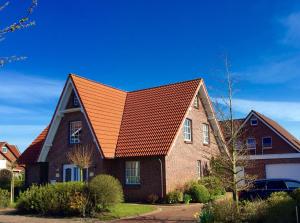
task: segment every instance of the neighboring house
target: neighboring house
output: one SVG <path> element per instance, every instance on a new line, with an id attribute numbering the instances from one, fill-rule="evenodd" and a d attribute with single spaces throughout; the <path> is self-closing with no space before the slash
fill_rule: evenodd
<path id="1" fill-rule="evenodd" d="M 277 123 L 271 119 L 255 111 L 251 111 L 245 119 L 240 119 L 235 121 L 235 124 L 239 125 L 239 130 L 244 133 L 243 140 L 249 152 L 249 158 L 251 161 L 251 168 L 245 168 L 245 173 L 256 175 L 258 179 L 265 178 L 288 178 L 300 180 L 300 141 L 292 135 L 285 129 Z"/>
<path id="2" fill-rule="evenodd" d="M 19 159 L 19 163 L 26 164 L 26 181 L 27 185 L 34 183 L 73 181 L 79 180 L 79 169 L 68 160 L 66 154 L 77 145 L 89 145 L 93 152 L 93 164 L 89 169 L 84 171 L 85 178 L 89 179 L 98 174 L 105 173 L 117 177 L 123 185 L 126 200 L 141 200 L 152 194 L 156 194 L 162 197 L 168 192 L 190 180 L 202 177 L 209 165 L 210 157 L 219 153 L 218 141 L 222 135 L 203 81 L 199 79 L 129 92 L 124 91 L 111 87 L 74 75 L 70 75 L 67 80 L 50 125 L 44 130 L 24 152 Z"/>
<path id="3" fill-rule="evenodd" d="M 19 158 L 20 154 L 19 150 L 18 149 L 15 145 L 11 145 L 6 142 L 0 142 L 0 169 L 11 169 L 11 164 L 13 163 Z M 17 173 L 22 171 L 24 169 L 18 165 L 16 165 L 13 170 L 13 171 Z"/>

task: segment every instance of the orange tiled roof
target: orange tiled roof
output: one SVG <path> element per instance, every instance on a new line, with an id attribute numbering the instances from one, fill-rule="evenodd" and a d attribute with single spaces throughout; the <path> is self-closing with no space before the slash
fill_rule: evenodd
<path id="1" fill-rule="evenodd" d="M 119 137 L 116 152 L 116 157 L 140 156 L 161 155 L 166 155 L 188 108 L 193 98 L 200 81 L 200 79 L 195 80 L 142 90 L 128 93 Z"/>
<path id="2" fill-rule="evenodd" d="M 100 146 L 103 153 L 106 158 L 110 158 L 114 157 L 114 156 L 122 119 L 126 96 L 126 92 L 117 89 L 92 81 L 86 79 L 75 75 L 70 75 L 87 116 L 90 122 L 92 128 Z"/>
<path id="3" fill-rule="evenodd" d="M 126 92 L 74 75 L 70 75 L 90 124 L 96 138 L 105 158 L 137 156 L 166 155 L 178 130 L 180 125 L 202 79 L 199 79 L 178 83 L 131 92 Z M 48 130 L 47 127 L 20 157 L 20 162 L 26 163 L 27 158 L 30 162 L 36 161 L 39 155 Z M 32 153 L 36 153 L 31 159 Z"/>
<path id="4" fill-rule="evenodd" d="M 31 164 L 37 162 L 39 156 L 44 142 L 48 131 L 49 126 L 45 128 L 41 133 L 31 144 L 21 155 L 18 159 L 18 163 L 21 164 Z"/>
<path id="5" fill-rule="evenodd" d="M 11 145 L 6 142 L 0 142 L 0 152 L 7 160 L 12 161 L 4 152 L 3 154 L 1 148 L 4 146 L 6 146 L 11 152 L 15 157 L 16 160 L 20 155 L 20 152 L 19 151 L 15 145 Z"/>

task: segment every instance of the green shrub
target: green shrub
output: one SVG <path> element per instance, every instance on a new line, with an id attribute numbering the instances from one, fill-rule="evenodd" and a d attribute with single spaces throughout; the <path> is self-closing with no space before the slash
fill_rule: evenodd
<path id="1" fill-rule="evenodd" d="M 187 194 L 184 194 L 183 199 L 183 200 L 185 204 L 189 204 L 192 199 L 191 195 Z"/>
<path id="2" fill-rule="evenodd" d="M 193 202 L 197 202 L 204 203 L 208 202 L 210 198 L 210 195 L 208 190 L 204 185 L 196 184 L 192 184 L 190 188 L 188 189 L 187 193 L 191 195 L 192 199 Z"/>
<path id="3" fill-rule="evenodd" d="M 84 214 L 85 208 L 74 205 L 74 200 L 78 199 L 79 194 L 86 197 L 86 190 L 85 185 L 81 182 L 68 182 L 65 183 L 48 184 L 44 186 L 33 186 L 28 189 L 22 193 L 21 192 L 16 205 L 17 209 L 29 213 L 38 213 L 44 215 L 73 215 Z"/>
<path id="4" fill-rule="evenodd" d="M 179 203 L 183 202 L 183 194 L 181 191 L 177 190 L 174 190 L 176 191 L 169 192 L 166 197 L 166 199 L 167 203 L 172 204 Z"/>
<path id="5" fill-rule="evenodd" d="M 9 194 L 8 190 L 6 190 L 0 189 L 0 208 L 4 208 L 9 206 L 10 202 L 10 192 Z"/>
<path id="6" fill-rule="evenodd" d="M 291 195 L 293 199 L 297 202 L 298 207 L 300 208 L 300 188 L 299 188 L 295 190 L 294 190 Z"/>
<path id="7" fill-rule="evenodd" d="M 295 214 L 296 201 L 291 198 L 286 192 L 275 192 L 277 193 L 272 193 L 270 197 L 267 200 L 267 209 L 265 218 L 264 222 L 268 223 L 272 223 L 287 222 L 292 223 L 296 221 L 296 212 Z"/>
<path id="8" fill-rule="evenodd" d="M 214 218 L 212 209 L 210 205 L 206 206 L 201 210 L 200 216 L 199 214 L 200 223 L 214 223 Z"/>
<path id="9" fill-rule="evenodd" d="M 213 176 L 207 176 L 209 177 L 205 177 L 200 180 L 199 179 L 199 183 L 205 186 L 208 190 L 210 194 L 211 198 L 212 199 L 213 199 L 218 196 L 223 195 L 226 193 L 225 189 L 222 184 L 221 180 L 217 177 Z"/>
<path id="10" fill-rule="evenodd" d="M 91 194 L 91 198 L 94 205 L 98 207 L 99 210 L 104 210 L 111 206 L 112 206 L 119 203 L 123 201 L 123 192 L 122 187 L 119 181 L 115 178 L 109 175 L 99 175 L 95 177 L 94 177 L 89 184 L 89 190 Z"/>
<path id="11" fill-rule="evenodd" d="M 226 199 L 216 202 L 213 203 L 212 212 L 213 212 L 214 222 L 231 223 L 238 223 L 242 222 L 240 212 L 237 207 L 233 200 Z"/>
<path id="12" fill-rule="evenodd" d="M 241 218 L 243 219 L 243 222 L 253 223 L 264 222 L 265 217 L 267 210 L 267 202 L 263 200 L 257 200 L 252 202 L 248 201 L 243 201 L 240 205 Z"/>
<path id="13" fill-rule="evenodd" d="M 157 194 L 153 194 L 153 193 L 149 195 L 148 194 L 147 201 L 147 202 L 151 204 L 155 204 L 159 199 L 159 196 Z"/>
<path id="14" fill-rule="evenodd" d="M 10 183 L 12 178 L 12 174 L 10 170 L 6 169 L 1 169 L 0 172 L 0 188 L 10 190 Z"/>

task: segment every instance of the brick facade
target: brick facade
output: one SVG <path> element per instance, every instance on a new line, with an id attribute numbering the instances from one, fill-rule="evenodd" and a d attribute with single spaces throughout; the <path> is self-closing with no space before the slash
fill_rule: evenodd
<path id="1" fill-rule="evenodd" d="M 192 122 L 192 142 L 185 142 L 183 134 L 183 125 L 179 130 L 177 137 L 166 158 L 166 181 L 167 183 L 166 188 L 167 192 L 171 191 L 178 187 L 180 187 L 185 183 L 193 179 L 197 179 L 197 161 L 201 160 L 203 174 L 209 166 L 209 160 L 213 154 L 219 154 L 219 149 L 215 137 L 212 131 L 211 127 L 209 127 L 210 131 L 210 145 L 203 145 L 203 134 L 202 123 L 209 124 L 206 113 L 203 106 L 199 100 L 199 108 L 190 107 L 187 116 Z"/>

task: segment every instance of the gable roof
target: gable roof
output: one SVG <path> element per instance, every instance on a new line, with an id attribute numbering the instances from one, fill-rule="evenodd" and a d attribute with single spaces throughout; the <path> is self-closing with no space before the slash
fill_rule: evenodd
<path id="1" fill-rule="evenodd" d="M 104 158 L 141 156 L 162 155 L 167 155 L 168 151 L 185 116 L 187 111 L 199 89 L 201 89 L 201 100 L 205 100 L 205 106 L 209 106 L 209 99 L 202 79 L 198 79 L 136 91 L 126 92 L 71 74 L 66 84 L 54 116 L 51 122 L 50 127 L 45 129 L 25 152 L 29 154 L 36 153 L 35 158 L 29 158 L 30 162 L 38 161 L 42 162 L 45 158 L 49 150 L 44 150 L 45 145 L 48 149 L 51 144 L 51 140 L 47 140 L 49 135 L 53 137 L 54 133 L 50 133 L 53 122 L 56 126 L 58 122 L 54 120 L 64 96 L 64 92 L 68 87 L 70 80 L 73 90 L 80 100 L 81 109 L 87 120 L 95 141 L 99 147 Z M 20 160 L 25 164 L 27 158 L 32 155 L 24 155 Z M 218 123 L 217 122 L 215 127 L 220 133 Z M 210 107 L 210 113 L 214 113 Z M 215 116 L 211 114 L 211 119 Z"/>
<path id="2" fill-rule="evenodd" d="M 1 148 L 4 146 L 6 146 L 11 153 L 13 154 L 16 159 L 20 156 L 20 153 L 18 149 L 15 145 L 12 145 L 6 142 L 0 142 L 0 151 L 1 155 L 3 155 L 7 160 L 12 161 L 6 154 L 2 152 Z"/>
<path id="3" fill-rule="evenodd" d="M 279 134 L 284 138 L 287 140 L 295 147 L 299 150 L 300 150 L 300 141 L 290 133 L 284 128 L 276 122 L 273 120 L 256 111 L 252 110 L 252 112 L 258 116 L 261 119 L 274 129 L 277 133 L 278 134 Z"/>
<path id="4" fill-rule="evenodd" d="M 21 155 L 18 159 L 18 163 L 21 164 L 33 164 L 33 163 L 37 162 L 39 156 L 43 145 L 49 128 L 49 126 L 47 126 L 40 134 L 31 144 Z"/>
<path id="5" fill-rule="evenodd" d="M 194 80 L 137 91 L 129 92 L 127 95 L 126 103 L 120 133 L 116 150 L 116 157 L 140 156 L 159 155 L 166 155 L 177 132 L 188 108 L 195 95 L 201 79 Z"/>

